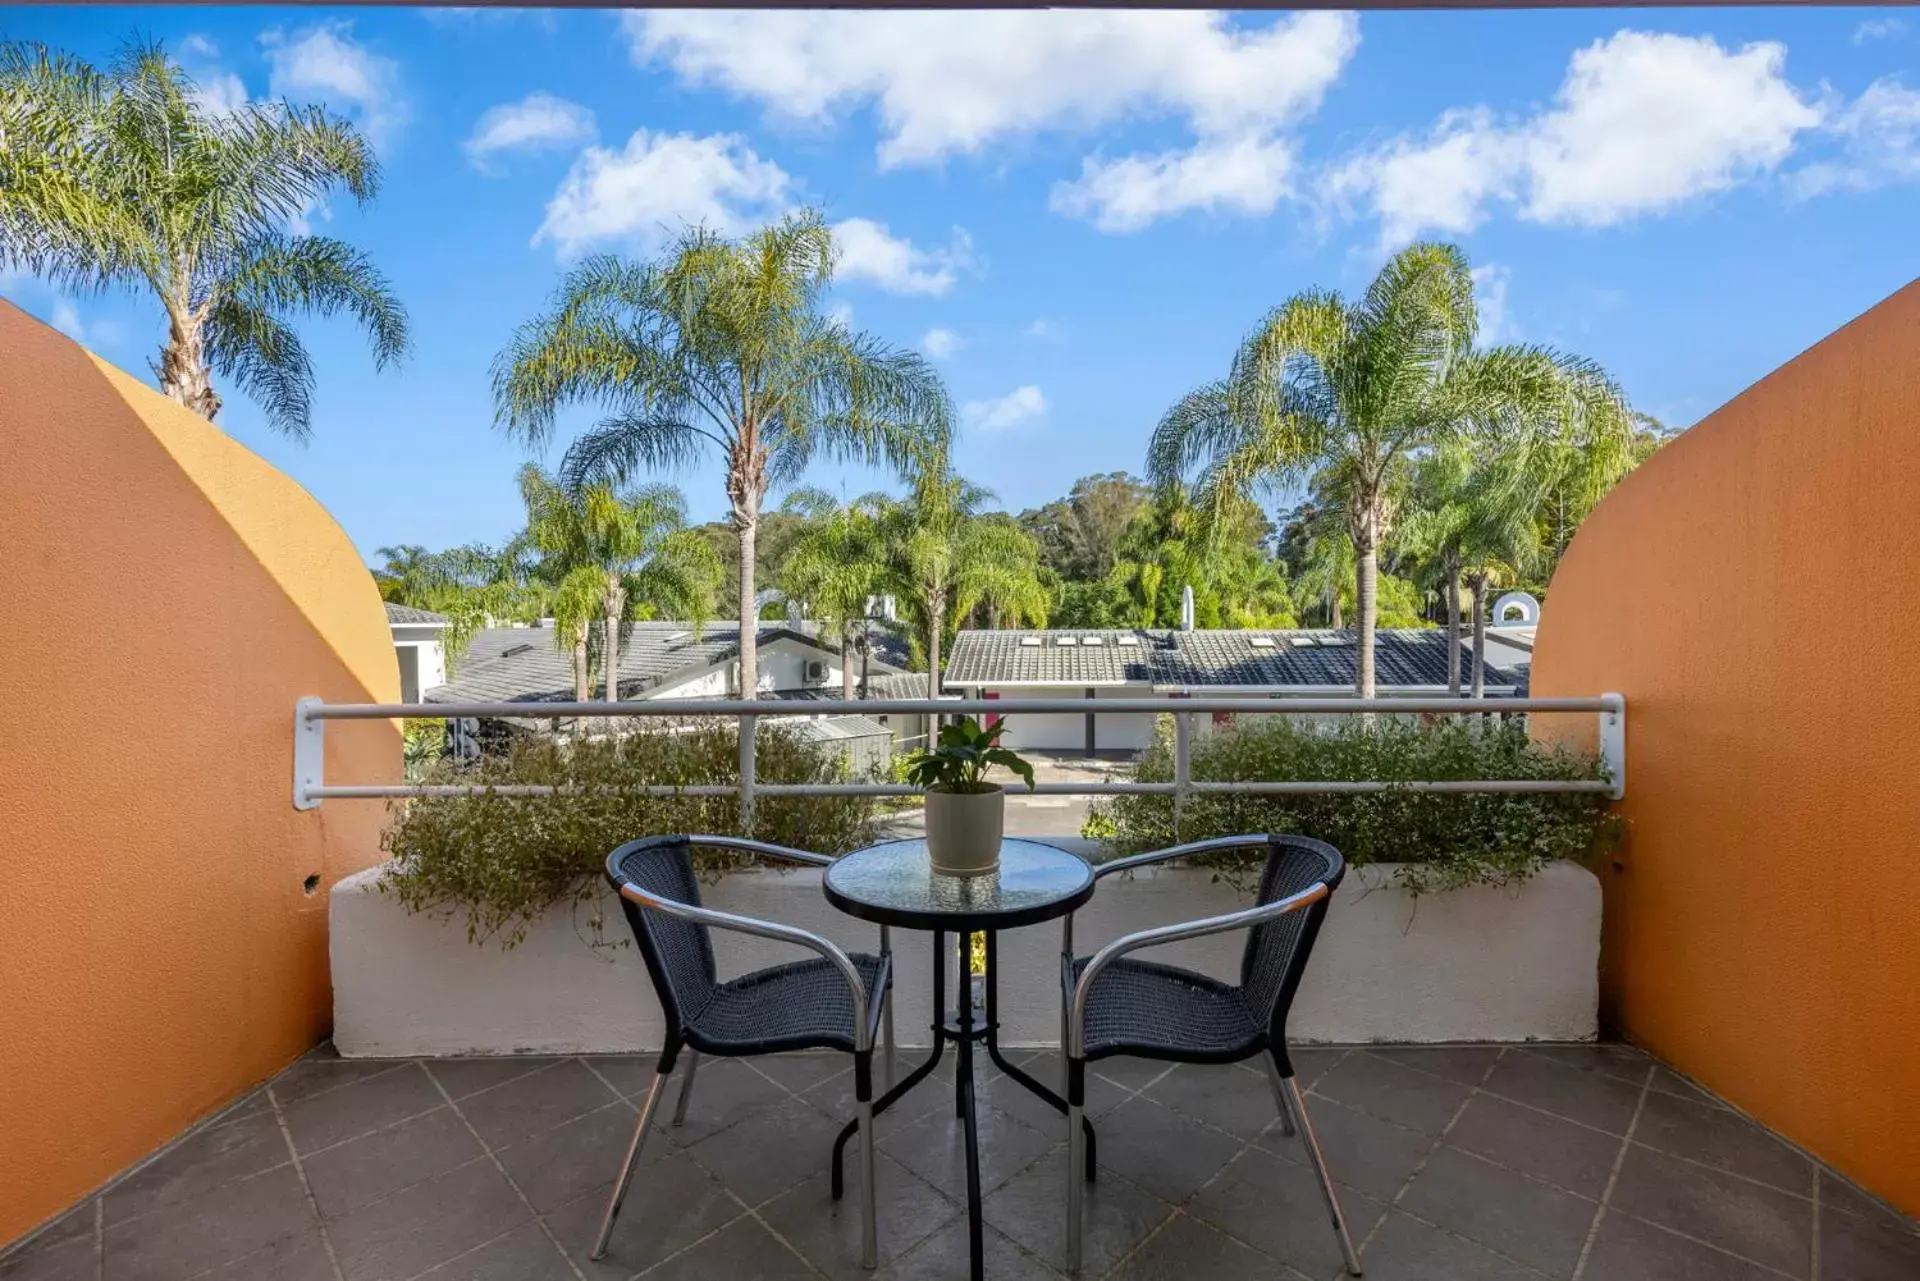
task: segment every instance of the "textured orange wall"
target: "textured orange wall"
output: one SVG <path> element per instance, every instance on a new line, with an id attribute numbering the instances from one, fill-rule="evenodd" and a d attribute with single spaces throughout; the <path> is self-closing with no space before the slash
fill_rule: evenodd
<path id="1" fill-rule="evenodd" d="M 344 532 L 306 492 L 221 432 L 0 301 L 0 561 L 5 567 L 6 626 L 0 633 L 0 693 L 9 703 L 0 750 L 0 1243 L 18 1236 L 310 1047 L 329 1028 L 326 887 L 376 860 L 380 806 L 348 803 L 301 814 L 291 807 L 292 714 L 296 698 L 396 700 L 398 669 L 375 586 Z M 398 778 L 399 736 L 388 722 L 329 726 L 328 774 L 339 779 Z"/>
<path id="2" fill-rule="evenodd" d="M 1920 713 L 1913 701 L 1920 684 L 1920 283 L 1913 284 L 1789 363 L 1668 445 L 1608 497 L 1579 532 L 1553 581 L 1536 648 L 1532 689 L 1540 696 L 1619 690 L 1628 697 L 1628 836 L 1614 867 L 1606 869 L 1605 1012 L 1629 1036 L 1909 1212 L 1920 1214 Z"/>

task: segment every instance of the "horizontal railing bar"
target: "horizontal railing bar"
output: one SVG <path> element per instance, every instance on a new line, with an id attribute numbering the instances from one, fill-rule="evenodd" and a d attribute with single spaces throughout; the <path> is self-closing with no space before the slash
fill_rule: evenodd
<path id="1" fill-rule="evenodd" d="M 1466 780 L 1396 781 L 1367 780 L 1363 781 L 1248 781 L 1242 782 L 1192 781 L 1187 785 L 1189 793 L 1285 795 L 1374 793 L 1394 790 L 1436 793 L 1537 794 L 1610 793 L 1614 785 L 1607 780 Z"/>
<path id="2" fill-rule="evenodd" d="M 301 713 L 310 720 L 418 719 L 556 719 L 626 717 L 733 718 L 741 717 L 812 717 L 836 715 L 969 715 L 1178 713 L 1297 714 L 1361 714 L 1380 713 L 1466 715 L 1526 712 L 1596 713 L 1619 709 L 1609 696 L 1538 698 L 1497 697 L 1481 699 L 1442 697 L 1377 698 L 1197 697 L 1188 698 L 859 700 L 640 700 L 537 703 L 485 702 L 410 704 L 308 704 Z"/>
<path id="3" fill-rule="evenodd" d="M 1440 780 L 1389 782 L 1385 781 L 1191 782 L 1189 792 L 1292 795 L 1374 793 L 1395 790 L 1419 792 L 1515 794 L 1605 793 L 1612 785 L 1600 780 Z M 507 797 L 540 797 L 578 793 L 580 789 L 559 785 L 474 783 L 322 786 L 308 791 L 314 799 L 448 798 L 489 794 Z M 909 797 L 923 795 L 922 790 L 905 784 L 853 783 L 815 784 L 761 784 L 754 787 L 758 796 L 863 797 Z M 1016 786 L 1007 788 L 1007 795 L 1075 796 L 1175 795 L 1174 783 L 1088 783 L 1040 783 L 1032 791 Z M 710 798 L 738 796 L 736 784 L 686 785 L 651 784 L 622 789 L 649 796 Z"/>

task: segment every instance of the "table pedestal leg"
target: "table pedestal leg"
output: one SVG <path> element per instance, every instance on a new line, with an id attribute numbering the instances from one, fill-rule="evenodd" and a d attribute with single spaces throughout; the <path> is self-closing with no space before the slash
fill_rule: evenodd
<path id="1" fill-rule="evenodd" d="M 971 936 L 963 932 L 960 936 L 960 990 L 957 1002 L 958 1025 L 956 1099 L 963 1122 L 967 1186 L 969 1244 L 971 1281 L 983 1281 L 983 1231 L 972 1046 L 973 1018 L 970 963 L 971 959 Z M 986 1030 L 990 1037 L 992 1029 L 990 1021 Z"/>

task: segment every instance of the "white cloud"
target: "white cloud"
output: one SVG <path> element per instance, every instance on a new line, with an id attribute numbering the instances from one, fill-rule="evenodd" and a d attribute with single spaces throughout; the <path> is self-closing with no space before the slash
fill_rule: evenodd
<path id="1" fill-rule="evenodd" d="M 952 155 L 980 154 L 1048 130 L 1086 132 L 1138 117 L 1183 121 L 1194 142 L 1159 154 L 1086 159 L 1079 179 L 1054 189 L 1053 207 L 1112 231 L 1133 231 L 1161 217 L 1199 209 L 1253 216 L 1268 213 L 1287 190 L 1293 149 L 1277 134 L 1315 109 L 1358 45 L 1358 23 L 1352 14 L 1317 11 L 1251 24 L 1215 12 L 1081 11 L 917 12 L 652 10 L 627 13 L 623 19 L 636 65 L 669 67 L 685 84 L 715 87 L 759 102 L 774 116 L 822 125 L 870 109 L 879 122 L 878 160 L 882 168 L 936 163 Z"/>
<path id="2" fill-rule="evenodd" d="M 1813 163 L 1793 175 L 1792 186 L 1797 195 L 1810 196 L 1838 190 L 1867 190 L 1893 183 L 1920 180 L 1920 90 L 1909 89 L 1893 77 L 1874 82 L 1859 98 L 1834 114 L 1830 130 L 1841 146 L 1836 158 Z"/>
<path id="3" fill-rule="evenodd" d="M 298 212 L 292 215 L 288 221 L 288 232 L 295 236 L 304 237 L 313 234 L 313 220 L 317 218 L 324 222 L 331 222 L 331 207 L 325 200 L 317 198 L 311 200 Z"/>
<path id="4" fill-rule="evenodd" d="M 405 121 L 410 110 L 401 93 L 398 63 L 354 40 L 350 21 L 320 23 L 291 34 L 277 27 L 262 33 L 261 40 L 270 69 L 269 89 L 274 97 L 285 97 L 299 105 L 317 99 L 351 115 L 376 146 L 391 136 Z"/>
<path id="5" fill-rule="evenodd" d="M 1517 337 L 1517 330 L 1509 326 L 1508 291 L 1511 278 L 1511 270 L 1504 265 L 1488 263 L 1472 269 L 1471 273 L 1475 288 L 1479 341 L 1484 344 L 1497 344 L 1511 341 Z"/>
<path id="6" fill-rule="evenodd" d="M 594 114 L 586 107 L 538 90 L 517 102 L 497 104 L 482 114 L 464 146 L 471 163 L 484 171 L 495 154 L 510 151 L 553 151 L 592 141 L 597 135 Z"/>
<path id="7" fill-rule="evenodd" d="M 855 313 L 851 304 L 843 300 L 835 300 L 826 307 L 825 314 L 829 320 L 843 327 L 852 328 Z"/>
<path id="8" fill-rule="evenodd" d="M 627 13 L 623 19 L 637 65 L 665 64 L 688 84 L 717 87 L 758 101 L 778 115 L 820 123 L 871 106 L 882 128 L 878 156 L 883 167 L 931 162 L 1048 129 L 1089 130 L 1132 115 L 1183 117 L 1198 135 L 1236 134 L 1276 126 L 1313 110 L 1358 44 L 1358 21 L 1350 14 L 1313 11 L 1250 27 L 1209 12 L 1079 11 L 920 12 L 651 10 Z"/>
<path id="9" fill-rule="evenodd" d="M 1855 29 L 1852 39 L 1855 45 L 1868 43 L 1873 41 L 1897 39 L 1905 35 L 1908 28 L 1906 22 L 1896 17 L 1882 17 L 1864 20 Z"/>
<path id="10" fill-rule="evenodd" d="M 202 111 L 211 114 L 230 114 L 245 106 L 250 98 L 241 77 L 219 65 L 219 47 L 212 39 L 200 34 L 189 34 L 173 48 L 193 83 L 192 98 Z"/>
<path id="11" fill-rule="evenodd" d="M 1294 159 L 1290 144 L 1274 138 L 1250 134 L 1239 138 L 1203 142 L 1191 149 L 1145 156 L 1133 155 L 1114 161 L 1086 158 L 1079 180 L 1055 184 L 1048 201 L 1053 211 L 1088 220 L 1102 231 L 1120 233 L 1139 231 L 1160 218 L 1199 210 L 1257 216 L 1270 213 L 1287 190 Z"/>
<path id="12" fill-rule="evenodd" d="M 1038 317 L 1023 329 L 1022 336 L 1032 341 L 1045 342 L 1055 342 L 1064 341 L 1065 333 L 1062 327 L 1056 322 L 1044 317 Z"/>
<path id="13" fill-rule="evenodd" d="M 935 327 L 928 330 L 921 340 L 921 347 L 929 356 L 937 360 L 947 360 L 964 345 L 959 336 L 951 330 L 943 327 Z"/>
<path id="14" fill-rule="evenodd" d="M 991 433 L 1013 429 L 1043 417 L 1047 409 L 1047 403 L 1040 389 L 1033 385 L 1022 385 L 1004 396 L 980 401 L 967 402 L 962 408 L 962 420 L 970 429 Z"/>
<path id="15" fill-rule="evenodd" d="M 1400 139 L 1338 167 L 1329 178 L 1328 193 L 1338 202 L 1364 197 L 1381 220 L 1383 241 L 1394 246 L 1428 230 L 1459 235 L 1480 225 L 1495 202 L 1515 204 L 1522 218 L 1544 223 L 1601 226 L 1667 210 L 1772 172 L 1788 158 L 1801 134 L 1820 125 L 1823 111 L 1784 78 L 1785 47 L 1767 41 L 1728 51 L 1711 38 L 1623 31 L 1575 52 L 1553 106 L 1529 118 L 1503 124 L 1484 108 L 1450 112 L 1424 137 Z"/>
<path id="16" fill-rule="evenodd" d="M 739 235 L 771 219 L 787 206 L 792 180 L 777 164 L 762 159 L 737 135 L 666 134 L 639 129 L 621 149 L 590 146 L 576 160 L 548 206 L 534 243 L 552 239 L 563 255 L 574 255 L 602 241 L 630 241 L 652 248 L 686 224 L 698 224 L 725 235 Z"/>
<path id="17" fill-rule="evenodd" d="M 957 281 L 958 273 L 975 265 L 970 238 L 962 228 L 955 228 L 948 248 L 922 251 L 906 239 L 893 236 L 884 225 L 865 218 L 850 218 L 833 225 L 832 231 L 838 258 L 835 277 L 842 281 L 863 281 L 895 294 L 941 296 Z"/>

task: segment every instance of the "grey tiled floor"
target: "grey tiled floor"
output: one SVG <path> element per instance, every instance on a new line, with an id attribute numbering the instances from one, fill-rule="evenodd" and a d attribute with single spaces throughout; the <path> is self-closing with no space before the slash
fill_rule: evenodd
<path id="1" fill-rule="evenodd" d="M 652 1065 L 645 1058 L 344 1061 L 320 1050 L 0 1259 L 3 1281 L 254 1281 L 564 1281 L 588 1278 L 849 1278 L 859 1276 L 857 1212 L 830 1202 L 824 1175 L 828 1142 L 850 1105 L 850 1075 L 835 1055 L 705 1063 L 686 1125 L 655 1135 L 604 1264 L 585 1257 Z M 1901 1218 L 1635 1050 L 1609 1046 L 1301 1049 L 1296 1061 L 1368 1275 L 1378 1281 L 1480 1279 L 1913 1281 L 1920 1276 L 1920 1232 Z M 1174 1067 L 1121 1060 L 1102 1063 L 1090 1087 L 1103 1171 L 1089 1194 L 1086 1276 L 1128 1281 L 1264 1278 L 1328 1281 L 1341 1274 L 1339 1255 L 1298 1142 L 1278 1133 L 1264 1079 L 1244 1067 Z M 926 1084 L 880 1121 L 881 1281 L 945 1281 L 966 1276 L 964 1182 L 950 1092 Z M 1061 1119 L 985 1067 L 981 1057 L 987 1275 L 1007 1281 L 1058 1281 L 1065 1177 Z M 1050 1077 L 1055 1061 L 1038 1054 L 1029 1068 Z"/>

